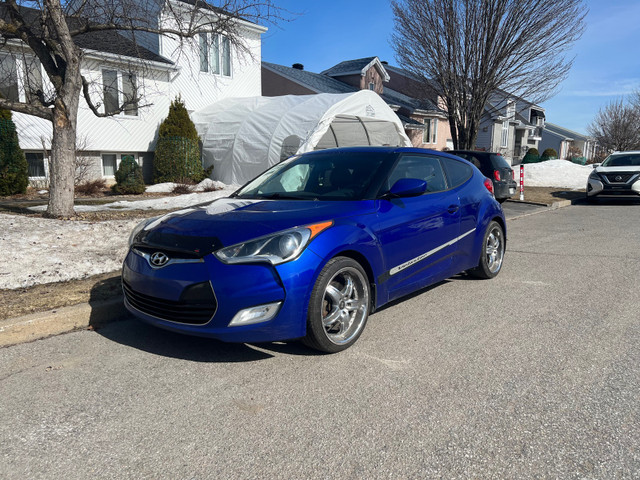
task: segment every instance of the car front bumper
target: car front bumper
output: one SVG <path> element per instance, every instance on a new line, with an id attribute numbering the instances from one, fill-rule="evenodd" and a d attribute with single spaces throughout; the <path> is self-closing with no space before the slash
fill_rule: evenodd
<path id="1" fill-rule="evenodd" d="M 300 338 L 306 334 L 306 315 L 311 286 L 315 280 L 316 272 L 321 266 L 321 259 L 307 248 L 297 260 L 276 266 L 265 264 L 224 264 L 211 254 L 197 262 L 168 265 L 162 268 L 152 268 L 147 260 L 130 249 L 123 265 L 122 277 L 126 308 L 134 315 L 144 321 L 158 327 L 186 334 L 215 338 L 226 342 L 262 342 Z M 245 325 L 229 326 L 233 318 L 244 309 L 278 303 L 277 315 L 267 321 Z"/>
<path id="2" fill-rule="evenodd" d="M 640 195 L 640 179 L 632 183 L 607 183 L 595 178 L 589 177 L 586 188 L 587 196 L 592 197 L 598 195 Z"/>

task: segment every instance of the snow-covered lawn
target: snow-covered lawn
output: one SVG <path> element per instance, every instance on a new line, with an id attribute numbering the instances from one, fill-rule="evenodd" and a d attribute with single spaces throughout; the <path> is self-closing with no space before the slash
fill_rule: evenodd
<path id="1" fill-rule="evenodd" d="M 126 253 L 129 233 L 139 220 L 114 220 L 101 222 L 65 221 L 0 214 L 0 250 L 2 254 L 0 265 L 0 289 L 14 289 L 39 284 L 82 278 L 119 269 Z M 563 159 L 525 165 L 525 186 L 541 186 L 571 189 L 582 189 L 586 185 L 587 177 L 592 170 L 591 166 L 579 166 Z M 238 187 L 218 184 L 220 190 L 136 201 L 122 201 L 96 206 L 77 206 L 77 211 L 102 210 L 154 210 L 179 209 L 227 196 Z M 161 184 L 148 187 L 149 192 L 170 192 L 174 184 Z M 198 188 L 202 190 L 212 181 L 204 181 Z M 519 179 L 519 170 L 516 166 L 516 179 Z"/>

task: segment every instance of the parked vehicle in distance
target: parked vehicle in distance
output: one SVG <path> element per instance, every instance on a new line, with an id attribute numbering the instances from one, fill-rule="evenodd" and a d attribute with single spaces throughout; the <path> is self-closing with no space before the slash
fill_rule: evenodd
<path id="1" fill-rule="evenodd" d="M 365 147 L 322 150 L 296 156 L 279 163 L 226 198 L 142 222 L 130 234 L 130 248 L 123 265 L 122 279 L 126 308 L 140 319 L 165 329 L 232 342 L 263 342 L 301 338 L 306 345 L 325 352 L 337 352 L 351 346 L 360 336 L 370 313 L 382 305 L 466 270 L 479 278 L 493 278 L 501 271 L 506 245 L 505 217 L 492 194 L 492 183 L 467 161 L 447 154 L 415 148 Z"/>
<path id="2" fill-rule="evenodd" d="M 516 193 L 517 185 L 514 179 L 514 171 L 502 155 L 498 153 L 474 151 L 456 150 L 446 152 L 466 159 L 472 163 L 488 178 L 493 181 L 495 198 L 501 203 L 512 196 Z"/>
<path id="3" fill-rule="evenodd" d="M 594 164 L 594 169 L 589 176 L 586 188 L 586 196 L 587 200 L 591 201 L 601 195 L 628 195 L 635 196 L 640 195 L 640 151 L 629 151 L 625 152 L 616 152 L 611 154 L 600 164 Z"/>

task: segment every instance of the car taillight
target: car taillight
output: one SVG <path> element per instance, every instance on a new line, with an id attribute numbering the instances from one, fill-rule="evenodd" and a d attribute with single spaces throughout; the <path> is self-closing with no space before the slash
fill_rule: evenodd
<path id="1" fill-rule="evenodd" d="M 494 195 L 494 192 L 493 183 L 490 179 L 486 178 L 485 177 L 484 185 L 491 194 Z"/>
<path id="2" fill-rule="evenodd" d="M 512 179 L 515 180 L 515 174 L 514 170 L 511 170 Z"/>
<path id="3" fill-rule="evenodd" d="M 496 181 L 500 181 L 501 180 L 500 171 L 498 170 L 494 170 L 494 177 Z"/>

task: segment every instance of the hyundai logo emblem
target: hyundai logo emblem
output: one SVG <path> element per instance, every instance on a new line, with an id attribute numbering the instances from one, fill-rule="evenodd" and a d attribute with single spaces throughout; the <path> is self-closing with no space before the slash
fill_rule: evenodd
<path id="1" fill-rule="evenodd" d="M 169 262 L 169 257 L 165 254 L 161 252 L 156 252 L 151 255 L 149 260 L 151 265 L 155 267 L 161 267 L 165 265 Z"/>

